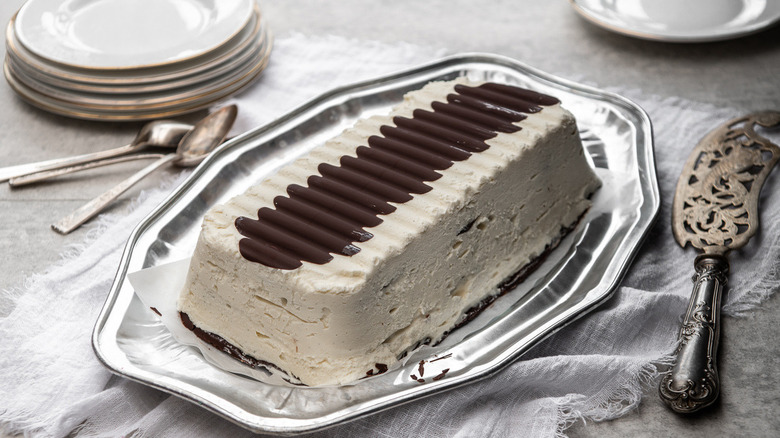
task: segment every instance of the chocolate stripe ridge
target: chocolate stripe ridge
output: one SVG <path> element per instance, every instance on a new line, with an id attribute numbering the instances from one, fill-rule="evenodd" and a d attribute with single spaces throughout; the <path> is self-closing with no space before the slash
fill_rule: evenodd
<path id="1" fill-rule="evenodd" d="M 413 160 L 417 161 L 420 165 L 427 166 L 436 170 L 443 170 L 452 166 L 453 161 L 440 154 L 433 153 L 427 150 L 398 138 L 373 136 L 368 138 L 368 144 L 370 148 L 376 148 L 403 155 Z"/>
<path id="2" fill-rule="evenodd" d="M 434 112 L 418 109 L 413 111 L 413 117 L 439 126 L 452 132 L 454 137 L 458 133 L 462 133 L 470 138 L 474 138 L 476 143 L 481 146 L 485 140 L 496 136 L 496 130 L 490 125 L 486 127 L 477 123 L 474 123 L 471 119 L 460 117 L 456 115 L 448 114 L 442 111 L 434 111 Z"/>
<path id="3" fill-rule="evenodd" d="M 328 249 L 312 241 L 270 221 L 248 220 L 242 220 L 235 225 L 240 228 L 241 234 L 251 239 L 262 240 L 286 249 L 290 252 L 289 253 L 301 261 L 307 261 L 315 263 L 322 264 L 332 259 Z"/>
<path id="4" fill-rule="evenodd" d="M 395 186 L 391 181 L 382 180 L 346 167 L 339 167 L 323 163 L 318 166 L 319 171 L 323 177 L 330 177 L 344 183 L 357 188 L 362 188 L 377 196 L 378 199 L 400 203 L 406 202 L 413 199 L 409 192 L 400 187 Z"/>
<path id="5" fill-rule="evenodd" d="M 266 221 L 275 224 L 280 227 L 285 227 L 292 231 L 321 245 L 326 248 L 331 252 L 349 256 L 355 254 L 361 250 L 352 244 L 352 240 L 347 236 L 334 232 L 321 224 L 313 223 L 297 217 L 289 212 L 264 207 L 259 210 L 258 215 L 259 223 Z"/>
<path id="6" fill-rule="evenodd" d="M 346 217 L 341 212 L 329 210 L 320 205 L 311 203 L 299 198 L 293 199 L 283 196 L 279 196 L 274 199 L 274 207 L 278 210 L 287 212 L 307 219 L 311 221 L 316 221 L 323 226 L 336 233 L 344 236 L 352 241 L 362 242 L 370 239 L 374 235 L 362 229 L 361 223 Z M 377 224 L 382 222 L 381 218 L 376 217 L 372 217 Z"/>
<path id="7" fill-rule="evenodd" d="M 542 107 L 532 102 L 513 96 L 505 94 L 485 88 L 468 87 L 456 84 L 455 89 L 458 93 L 477 98 L 484 101 L 509 108 L 524 113 L 536 113 L 542 110 Z"/>
<path id="8" fill-rule="evenodd" d="M 431 187 L 423 184 L 424 179 L 410 175 L 401 169 L 389 167 L 380 162 L 380 164 L 370 159 L 364 159 L 348 156 L 343 156 L 340 160 L 341 167 L 352 169 L 363 174 L 373 175 L 378 179 L 388 181 L 394 186 L 413 194 L 421 194 L 430 191 Z"/>
<path id="9" fill-rule="evenodd" d="M 486 83 L 477 88 L 481 88 L 511 95 L 523 100 L 529 101 L 544 106 L 550 106 L 560 103 L 559 99 L 548 95 L 530 90 L 508 85 L 496 83 Z"/>
<path id="10" fill-rule="evenodd" d="M 359 205 L 365 208 L 375 215 L 380 214 L 384 215 L 394 212 L 396 208 L 388 203 L 380 197 L 366 190 L 359 186 L 340 181 L 332 177 L 320 176 L 310 176 L 307 181 L 310 189 L 319 189 L 319 193 L 327 193 L 341 198 Z"/>
<path id="11" fill-rule="evenodd" d="M 496 105 L 490 103 L 470 96 L 455 94 L 451 94 L 446 97 L 449 104 L 472 108 L 481 112 L 497 117 L 502 117 L 515 122 L 523 120 L 528 117 L 524 113 L 508 108 Z"/>
<path id="12" fill-rule="evenodd" d="M 498 132 L 511 133 L 520 130 L 520 127 L 513 124 L 513 120 L 503 115 L 484 114 L 464 104 L 457 103 L 453 104 L 448 104 L 440 102 L 433 102 L 432 107 L 435 111 L 440 113 L 449 114 L 460 119 L 470 120 L 484 127 L 490 128 Z"/>
<path id="13" fill-rule="evenodd" d="M 432 144 L 439 143 L 443 143 L 452 148 L 456 148 L 468 153 L 475 152 L 481 152 L 487 149 L 488 146 L 484 143 L 485 138 L 480 138 L 476 136 L 455 130 L 451 127 L 447 126 L 442 126 L 428 120 L 424 120 L 417 117 L 411 119 L 399 116 L 392 119 L 399 129 L 410 131 L 419 136 L 426 137 L 431 140 L 442 139 L 437 141 L 433 141 L 427 140 L 426 143 L 430 142 Z M 493 132 L 493 136 L 497 135 Z"/>
<path id="14" fill-rule="evenodd" d="M 397 151 L 375 147 L 360 146 L 356 150 L 357 157 L 367 161 L 373 162 L 406 174 L 413 178 L 418 178 L 422 181 L 433 181 L 441 177 L 440 173 L 436 172 L 432 166 L 406 158 Z"/>
<path id="15" fill-rule="evenodd" d="M 239 241 L 239 248 L 240 252 L 245 259 L 259 263 L 271 267 L 287 270 L 295 269 L 302 266 L 302 261 L 297 257 L 286 249 L 254 236 L 244 238 Z M 244 221 L 251 221 L 253 220 L 243 217 L 236 218 L 236 229 L 241 232 Z"/>
<path id="16" fill-rule="evenodd" d="M 450 161 L 462 161 L 468 159 L 471 155 L 469 151 L 464 148 L 453 145 L 415 130 L 413 128 L 407 128 L 400 126 L 392 127 L 385 125 L 380 128 L 380 132 L 387 138 L 400 140 Z M 400 123 L 408 119 L 397 117 L 393 119 L 397 125 L 399 122 L 397 119 L 402 119 Z"/>
<path id="17" fill-rule="evenodd" d="M 374 226 L 378 225 L 377 220 L 382 222 L 371 209 L 346 199 L 342 198 L 337 195 L 314 186 L 308 188 L 296 185 L 289 185 L 288 192 L 292 198 L 305 200 L 310 203 L 319 205 L 328 210 L 337 212 L 343 216 L 362 224 L 370 224 L 366 226 Z M 314 177 L 309 177 L 310 181 Z"/>

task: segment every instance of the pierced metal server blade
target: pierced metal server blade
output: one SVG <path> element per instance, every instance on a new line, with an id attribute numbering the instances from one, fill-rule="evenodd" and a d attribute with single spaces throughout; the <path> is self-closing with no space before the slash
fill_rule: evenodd
<path id="1" fill-rule="evenodd" d="M 659 388 L 660 396 L 675 412 L 690 413 L 711 405 L 719 396 L 719 380 L 716 363 L 720 326 L 720 300 L 729 272 L 728 251 L 743 247 L 759 228 L 758 204 L 760 191 L 767 177 L 780 157 L 780 148 L 755 132 L 756 124 L 766 128 L 780 125 L 780 112 L 764 111 L 731 120 L 705 136 L 694 149 L 684 167 L 677 186 L 672 208 L 672 229 L 677 242 L 684 247 L 688 244 L 701 251 L 694 261 L 695 270 L 693 291 L 681 329 L 675 364 L 662 379 Z"/>

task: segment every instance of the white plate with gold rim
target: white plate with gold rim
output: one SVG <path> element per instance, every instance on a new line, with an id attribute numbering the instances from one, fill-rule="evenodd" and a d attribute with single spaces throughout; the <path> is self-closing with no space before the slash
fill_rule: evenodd
<path id="1" fill-rule="evenodd" d="M 239 91 L 253 82 L 267 66 L 272 45 L 269 39 L 258 62 L 253 64 L 250 69 L 241 76 L 222 83 L 218 89 L 173 100 L 153 105 L 143 105 L 140 101 L 124 105 L 106 106 L 89 105 L 70 102 L 40 92 L 39 87 L 31 87 L 25 84 L 7 61 L 4 66 L 4 71 L 7 82 L 20 97 L 32 105 L 52 113 L 75 118 L 90 120 L 119 121 L 138 121 L 172 117 L 205 108 Z"/>
<path id="2" fill-rule="evenodd" d="M 625 35 L 643 39 L 667 42 L 688 43 L 710 42 L 735 38 L 756 33 L 780 22 L 780 1 L 775 0 L 575 0 L 569 0 L 574 10 L 587 20 L 603 28 Z"/>
<path id="3" fill-rule="evenodd" d="M 246 26 L 252 15 L 255 0 L 65 0 L 28 0 L 19 11 L 14 28 L 18 39 L 28 50 L 45 59 L 65 65 L 88 69 L 129 69 L 171 64 L 203 55 L 222 46 Z"/>

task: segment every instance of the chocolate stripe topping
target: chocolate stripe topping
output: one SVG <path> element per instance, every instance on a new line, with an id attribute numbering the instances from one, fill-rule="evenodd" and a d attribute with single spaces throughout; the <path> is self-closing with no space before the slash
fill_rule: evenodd
<path id="1" fill-rule="evenodd" d="M 393 213 L 397 208 L 390 203 L 401 204 L 432 189 L 425 183 L 441 178 L 441 171 L 490 147 L 485 141 L 501 133 L 512 133 L 521 129 L 513 123 L 526 119 L 526 114 L 540 112 L 543 106 L 556 105 L 559 101 L 553 97 L 517 87 L 494 83 L 487 83 L 476 87 L 456 85 L 453 93 L 446 97 L 446 102 L 432 102 L 432 111 L 416 109 L 411 118 L 393 117 L 394 126 L 383 125 L 380 129 L 381 136 L 368 137 L 367 145 L 356 148 L 356 157 L 342 156 L 338 166 L 323 163 L 318 166 L 319 175 L 312 175 L 307 180 L 307 187 L 293 184 L 287 187 L 287 195 L 274 198 L 274 208 L 260 208 L 257 219 L 242 217 L 236 218 L 235 227 L 244 238 L 239 241 L 239 251 L 245 259 L 274 268 L 290 270 L 300 267 L 304 261 L 323 265 L 333 259 L 332 254 L 352 256 L 361 250 L 355 243 L 369 240 L 373 235 L 364 229 L 379 225 L 383 221 L 379 216 Z"/>

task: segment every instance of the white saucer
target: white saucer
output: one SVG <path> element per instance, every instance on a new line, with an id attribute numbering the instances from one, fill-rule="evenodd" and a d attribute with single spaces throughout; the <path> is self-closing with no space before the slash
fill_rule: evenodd
<path id="1" fill-rule="evenodd" d="M 75 67 L 93 69 L 123 69 L 155 66 L 179 62 L 205 54 L 223 45 L 246 26 L 253 14 L 254 0 L 136 0 L 131 2 L 118 0 L 28 0 L 18 12 L 15 29 L 18 40 L 29 50 L 44 59 Z"/>
<path id="2" fill-rule="evenodd" d="M 698 42 L 709 42 L 735 38 L 754 33 L 780 22 L 780 1 L 776 0 L 570 0 L 571 5 L 582 16 L 589 21 L 606 29 L 629 36 L 656 41 L 693 43 Z"/>

